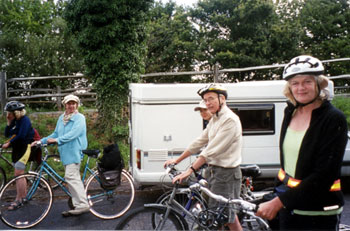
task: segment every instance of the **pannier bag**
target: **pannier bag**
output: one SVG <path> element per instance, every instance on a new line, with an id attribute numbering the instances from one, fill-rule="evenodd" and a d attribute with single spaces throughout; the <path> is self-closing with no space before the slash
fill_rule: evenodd
<path id="1" fill-rule="evenodd" d="M 102 157 L 97 165 L 99 174 L 101 179 L 101 185 L 104 189 L 108 189 L 110 190 L 116 188 L 120 183 L 121 176 L 121 172 L 124 166 L 123 160 L 119 149 L 118 144 L 112 144 L 105 147 L 104 148 Z"/>
<path id="2" fill-rule="evenodd" d="M 107 190 L 112 190 L 116 188 L 116 187 L 120 185 L 122 168 L 111 170 L 107 170 L 101 167 L 99 163 L 97 165 L 98 172 L 99 174 L 101 187 Z"/>

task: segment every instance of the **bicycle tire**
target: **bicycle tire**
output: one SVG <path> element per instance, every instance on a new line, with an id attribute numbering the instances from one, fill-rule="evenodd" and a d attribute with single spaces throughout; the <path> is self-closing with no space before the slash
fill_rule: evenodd
<path id="1" fill-rule="evenodd" d="M 52 190 L 49 184 L 45 179 L 41 178 L 36 174 L 23 174 L 13 179 L 6 184 L 0 193 L 0 217 L 3 222 L 10 227 L 19 229 L 30 228 L 36 225 L 42 221 L 47 215 L 51 208 L 53 199 Z M 25 202 L 19 207 L 13 210 L 9 210 L 8 208 L 11 202 L 15 201 L 17 193 L 16 190 L 16 181 L 23 179 L 27 182 Z"/>
<path id="2" fill-rule="evenodd" d="M 0 168 L 0 190 L 3 188 L 7 180 L 5 171 L 1 166 Z"/>
<path id="3" fill-rule="evenodd" d="M 240 222 L 243 229 L 244 230 L 254 231 L 252 230 L 260 231 L 268 231 L 272 230 L 268 227 L 267 227 L 259 220 L 246 214 L 242 216 L 238 216 L 240 217 Z"/>
<path id="4" fill-rule="evenodd" d="M 46 161 L 49 166 L 54 169 L 56 173 L 60 175 L 62 177 L 64 177 L 64 167 L 60 159 L 60 155 L 54 154 L 50 155 L 49 154 Z M 50 177 L 47 173 L 43 171 L 42 173 L 42 177 L 48 182 L 52 189 L 56 189 L 59 186 L 57 182 Z M 38 172 L 41 165 L 39 165 L 35 171 L 36 172 Z M 60 180 L 59 181 L 62 185 L 63 181 Z M 62 172 L 61 173 L 61 174 L 58 173 Z"/>
<path id="5" fill-rule="evenodd" d="M 88 200 L 90 207 L 90 211 L 97 217 L 104 219 L 113 219 L 117 218 L 121 216 L 127 212 L 131 206 L 134 200 L 135 194 L 135 190 L 134 186 L 133 181 L 123 170 L 121 173 L 121 181 L 119 186 L 112 190 L 106 190 L 101 187 L 100 180 L 98 176 L 98 171 L 95 171 L 94 174 L 89 177 L 85 190 L 86 190 Z"/>
<path id="6" fill-rule="evenodd" d="M 116 227 L 116 230 L 153 230 L 157 229 L 155 228 L 150 220 L 163 220 L 161 219 L 152 219 L 152 217 L 156 216 L 159 218 L 163 217 L 166 212 L 166 207 L 153 207 L 141 207 L 134 210 L 129 213 L 123 217 L 122 217 L 120 221 Z M 176 214 L 172 211 L 170 212 L 164 225 L 161 229 L 156 230 L 186 230 Z"/>
<path id="7" fill-rule="evenodd" d="M 192 213 L 193 209 L 199 209 L 203 210 L 207 209 L 207 204 L 205 200 L 198 194 L 199 195 L 190 195 L 187 193 L 181 192 L 177 192 L 174 199 L 178 202 L 184 207 L 186 206 L 189 201 L 190 200 L 191 200 L 190 205 L 190 207 L 186 209 Z M 161 204 L 165 205 L 168 202 L 171 195 L 172 191 L 168 191 L 163 194 L 157 199 L 156 204 Z M 190 227 L 192 227 L 195 223 L 196 222 L 191 219 L 186 218 L 188 217 L 184 217 L 184 218 L 189 226 Z M 198 202 L 200 206 L 199 208 L 197 207 Z M 177 211 L 181 214 L 183 213 L 179 211 Z"/>

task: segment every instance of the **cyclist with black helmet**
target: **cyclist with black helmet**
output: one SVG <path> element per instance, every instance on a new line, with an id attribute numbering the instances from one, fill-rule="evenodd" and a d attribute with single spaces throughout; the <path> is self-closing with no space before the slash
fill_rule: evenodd
<path id="1" fill-rule="evenodd" d="M 338 230 L 344 200 L 340 185 L 341 167 L 347 141 L 347 123 L 344 114 L 329 103 L 329 93 L 326 88 L 329 80 L 323 75 L 324 67 L 321 61 L 311 56 L 303 55 L 294 58 L 284 67 L 283 79 L 287 80 L 284 93 L 289 100 L 285 112 L 280 135 L 280 160 L 281 168 L 278 174 L 278 183 L 276 189 L 277 197 L 268 202 L 260 204 L 257 215 L 268 219 L 272 219 L 279 213 L 280 230 Z"/>
<path id="2" fill-rule="evenodd" d="M 6 104 L 4 109 L 7 113 L 7 125 L 5 129 L 5 136 L 10 139 L 1 146 L 5 149 L 11 147 L 12 147 L 12 161 L 14 165 L 15 170 L 14 175 L 17 176 L 24 173 L 25 167 L 30 157 L 31 151 L 31 144 L 34 140 L 34 130 L 32 127 L 30 119 L 26 115 L 25 105 L 23 103 L 16 101 L 11 101 Z M 22 205 L 25 195 L 26 181 L 17 181 L 16 184 L 17 189 L 17 193 L 16 200 L 12 202 L 8 209 L 13 210 L 17 208 Z"/>
<path id="3" fill-rule="evenodd" d="M 240 188 L 242 175 L 239 166 L 241 162 L 242 136 L 242 130 L 241 123 L 238 116 L 231 111 L 226 105 L 227 95 L 226 89 L 221 84 L 211 84 L 197 91 L 202 98 L 212 115 L 212 117 L 207 127 L 197 139 L 181 154 L 179 158 L 166 161 L 164 165 L 174 164 L 178 164 L 184 159 L 193 154 L 200 152 L 201 148 L 204 148 L 199 155 L 195 162 L 184 172 L 173 179 L 173 182 L 184 180 L 206 163 L 209 164 L 207 168 L 209 188 L 212 192 L 223 196 L 227 198 L 239 198 Z M 240 223 L 233 211 L 228 210 L 228 227 L 232 230 L 242 230 Z M 214 200 L 209 199 L 209 208 L 218 206 Z"/>

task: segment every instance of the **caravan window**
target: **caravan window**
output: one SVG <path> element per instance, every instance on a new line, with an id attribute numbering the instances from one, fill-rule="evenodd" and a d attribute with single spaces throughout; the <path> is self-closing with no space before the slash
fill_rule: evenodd
<path id="1" fill-rule="evenodd" d="M 270 135 L 275 133 L 275 109 L 274 104 L 228 104 L 229 108 L 239 116 L 242 124 L 243 131 L 243 135 Z"/>

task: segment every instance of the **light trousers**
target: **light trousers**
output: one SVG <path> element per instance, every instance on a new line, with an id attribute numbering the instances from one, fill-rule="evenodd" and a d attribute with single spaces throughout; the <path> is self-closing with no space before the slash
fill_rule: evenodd
<path id="1" fill-rule="evenodd" d="M 77 209 L 85 208 L 89 207 L 89 206 L 84 188 L 83 182 L 82 182 L 80 174 L 80 164 L 77 164 L 73 163 L 75 164 L 70 164 L 65 166 L 65 179 L 68 185 L 69 192 L 71 193 L 73 206 Z"/>

